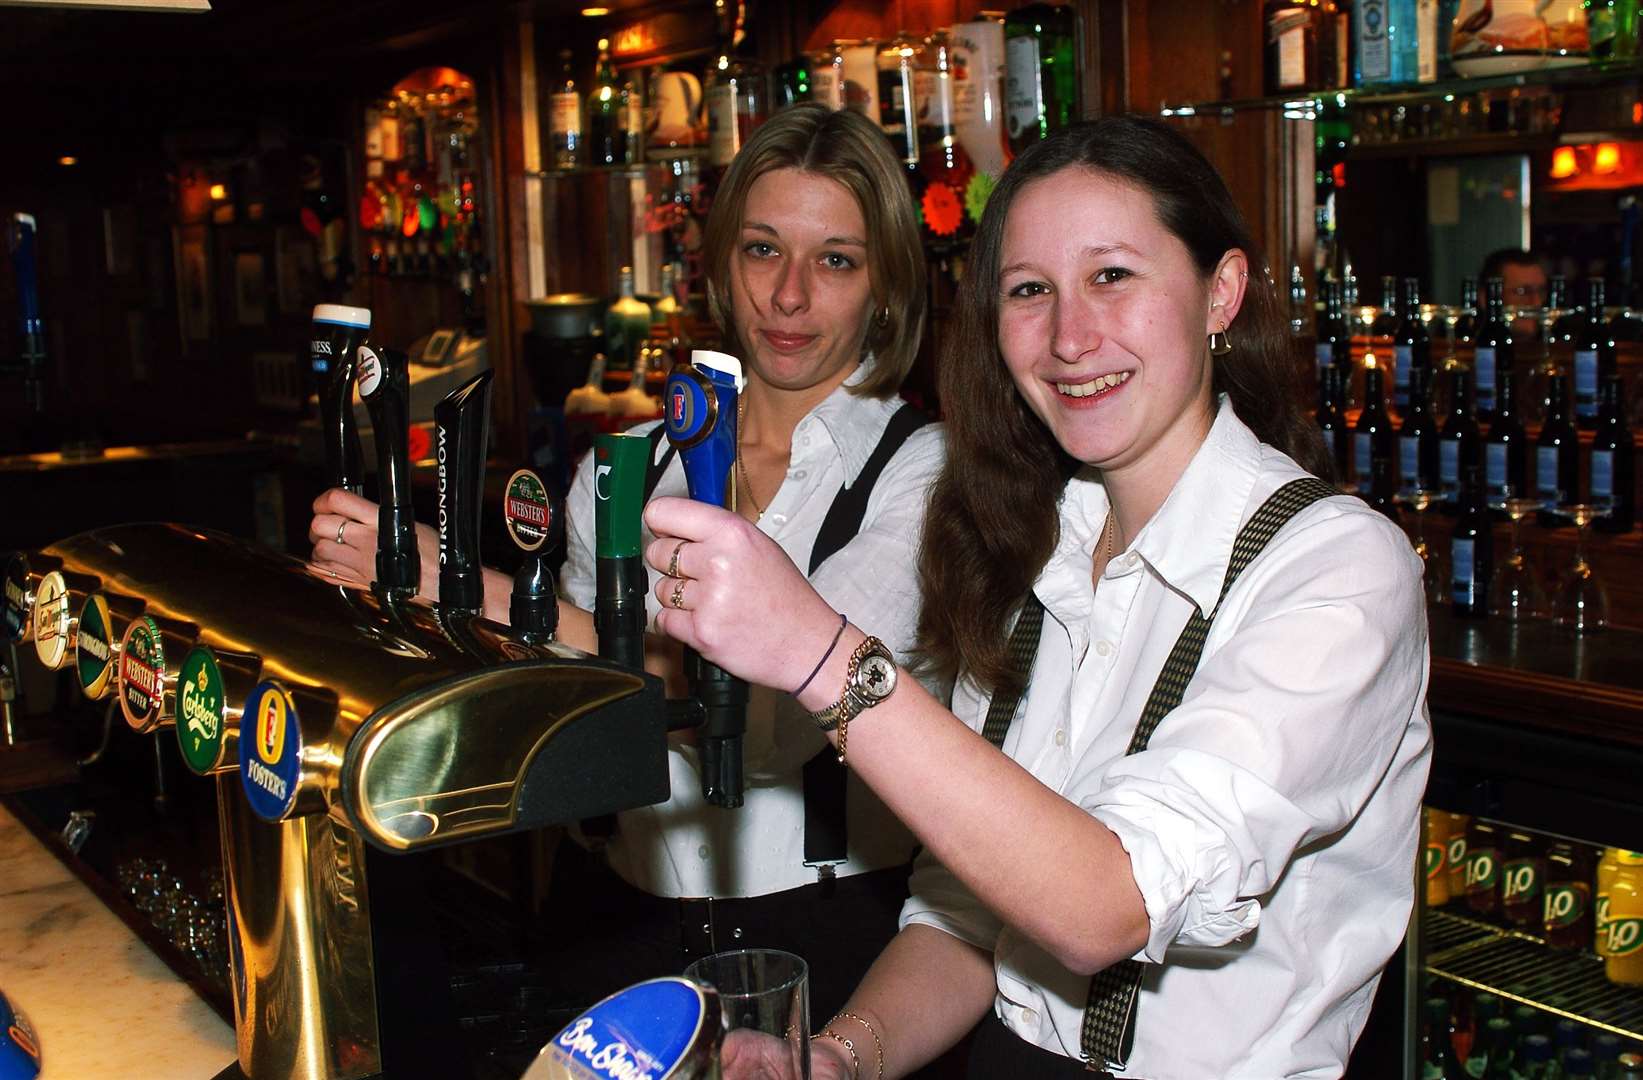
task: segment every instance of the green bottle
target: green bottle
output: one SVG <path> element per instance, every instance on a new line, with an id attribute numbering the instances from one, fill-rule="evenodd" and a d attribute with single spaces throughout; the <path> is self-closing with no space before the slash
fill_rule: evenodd
<path id="1" fill-rule="evenodd" d="M 1054 130 L 1067 126 L 1082 117 L 1077 66 L 1077 16 L 1072 6 L 1034 2 L 1009 13 L 1004 22 L 1006 69 L 1005 109 L 1007 130 L 1013 152 L 1019 153 Z"/>
<path id="2" fill-rule="evenodd" d="M 1638 0 L 1585 0 L 1584 6 L 1587 19 L 1591 56 L 1594 61 L 1619 60 L 1631 59 L 1637 55 L 1638 43 Z"/>
<path id="3" fill-rule="evenodd" d="M 634 273 L 629 265 L 620 269 L 619 284 L 619 295 L 606 312 L 604 323 L 605 349 L 609 371 L 630 371 L 640 348 L 649 337 L 651 314 L 649 306 L 635 296 Z"/>

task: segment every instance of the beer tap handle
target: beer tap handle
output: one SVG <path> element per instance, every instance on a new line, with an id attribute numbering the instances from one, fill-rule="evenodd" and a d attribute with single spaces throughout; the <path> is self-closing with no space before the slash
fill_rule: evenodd
<path id="1" fill-rule="evenodd" d="M 546 485 L 534 470 L 523 467 L 510 476 L 504 495 L 504 525 L 513 542 L 526 554 L 515 576 L 510 601 L 510 622 L 516 634 L 531 645 L 551 641 L 557 632 L 558 604 L 555 580 L 547 558 L 563 547 L 563 506 L 550 495 Z"/>
<path id="2" fill-rule="evenodd" d="M 408 429 L 409 375 L 406 355 L 401 351 L 360 346 L 356 352 L 357 384 L 372 419 L 378 459 L 379 509 L 377 584 L 387 595 L 405 598 L 416 594 L 420 584 L 420 558 L 417 545 L 409 470 Z"/>
<path id="3" fill-rule="evenodd" d="M 318 395 L 329 485 L 362 496 L 364 472 L 361 443 L 352 406 L 356 369 L 356 351 L 362 344 L 371 324 L 371 309 L 332 304 L 319 304 L 313 309 L 310 345 L 311 362 L 318 385 Z"/>
<path id="4" fill-rule="evenodd" d="M 437 467 L 437 516 L 439 531 L 439 600 L 442 610 L 476 612 L 483 608 L 483 584 L 479 545 L 484 478 L 489 436 L 492 370 L 484 370 L 444 398 L 434 408 L 435 435 L 434 450 Z"/>
<path id="5" fill-rule="evenodd" d="M 676 367 L 667 380 L 664 403 L 668 439 L 679 449 L 691 499 L 733 509 L 735 494 L 732 479 L 737 443 L 737 400 L 745 382 L 738 359 L 709 350 L 694 350 L 690 363 Z M 743 751 L 748 693 L 747 684 L 687 648 L 685 656 L 686 673 L 706 718 L 698 733 L 703 797 L 711 804 L 727 808 L 741 807 L 744 796 Z"/>
<path id="6" fill-rule="evenodd" d="M 648 578 L 641 556 L 642 518 L 645 474 L 651 446 L 647 438 L 623 434 L 601 434 L 594 440 L 596 581 L 595 626 L 599 644 L 599 655 L 632 668 L 643 668 Z"/>

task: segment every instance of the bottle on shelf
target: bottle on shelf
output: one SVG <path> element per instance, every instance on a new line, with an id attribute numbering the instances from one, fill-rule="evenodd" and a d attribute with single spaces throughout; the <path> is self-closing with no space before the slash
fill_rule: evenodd
<path id="1" fill-rule="evenodd" d="M 1332 0 L 1324 0 L 1320 3 L 1307 0 L 1267 0 L 1263 14 L 1265 34 L 1265 94 L 1276 95 L 1296 91 L 1308 91 L 1343 88 L 1349 85 L 1350 49 L 1348 15 Z"/>
<path id="2" fill-rule="evenodd" d="M 810 56 L 811 88 L 812 98 L 834 111 L 845 108 L 845 78 L 843 70 L 844 60 L 841 41 L 837 41 Z"/>
<path id="3" fill-rule="evenodd" d="M 1379 351 L 1391 352 L 1395 336 L 1401 321 L 1398 312 L 1398 277 L 1391 275 L 1383 275 L 1381 279 L 1381 296 L 1379 309 L 1370 327 L 1370 344 Z"/>
<path id="4" fill-rule="evenodd" d="M 1521 1072 L 1523 1080 L 1551 1080 L 1556 1074 L 1552 1071 L 1554 1067 L 1552 1042 L 1545 1034 L 1535 1034 L 1524 1037 L 1521 1044 L 1520 1054 L 1523 1066 Z"/>
<path id="5" fill-rule="evenodd" d="M 627 163 L 625 121 L 621 92 L 610 56 L 608 39 L 602 38 L 598 42 L 598 54 L 593 81 L 586 103 L 586 139 L 587 163 L 596 166 L 619 166 Z"/>
<path id="6" fill-rule="evenodd" d="M 1446 511 L 1456 512 L 1459 508 L 1461 480 L 1465 470 L 1482 466 L 1482 442 L 1478 425 L 1471 406 L 1472 371 L 1458 366 L 1448 370 L 1450 389 L 1450 409 L 1441 432 L 1439 446 L 1439 488 Z M 1485 484 L 1484 496 L 1487 501 L 1487 488 Z"/>
<path id="7" fill-rule="evenodd" d="M 919 163 L 918 115 L 923 104 L 917 100 L 915 89 L 916 73 L 921 61 L 919 44 L 903 29 L 878 48 L 876 58 L 880 126 L 889 137 L 893 152 L 909 171 L 916 169 Z"/>
<path id="8" fill-rule="evenodd" d="M 1638 4 L 1633 0 L 1584 0 L 1591 60 L 1597 61 L 1627 60 L 1636 56 L 1638 48 Z"/>
<path id="9" fill-rule="evenodd" d="M 1601 380 L 1616 373 L 1615 343 L 1610 333 L 1605 311 L 1605 284 L 1603 278 L 1588 279 L 1584 318 L 1574 333 L 1572 360 L 1573 364 L 1575 415 L 1580 428 L 1594 428 L 1597 422 L 1599 388 Z"/>
<path id="10" fill-rule="evenodd" d="M 583 145 L 581 96 L 574 77 L 573 62 L 574 56 L 569 48 L 560 51 L 561 77 L 550 97 L 550 143 L 553 168 L 561 170 L 574 169 L 582 163 Z"/>
<path id="11" fill-rule="evenodd" d="M 620 268 L 618 296 L 608 308 L 604 318 L 604 335 L 608 366 L 611 371 L 626 371 L 631 369 L 639 349 L 648 338 L 651 319 L 650 307 L 635 296 L 634 272 L 631 266 L 624 266 Z"/>
<path id="12" fill-rule="evenodd" d="M 1326 368 L 1335 367 L 1347 372 L 1351 363 L 1351 340 L 1344 303 L 1344 291 L 1340 282 L 1328 281 L 1323 284 L 1324 314 L 1318 326 L 1315 348 L 1315 360 L 1318 377 L 1322 380 Z"/>
<path id="13" fill-rule="evenodd" d="M 1377 365 L 1372 365 L 1365 370 L 1365 398 L 1352 434 L 1354 476 L 1360 493 L 1369 498 L 1375 496 L 1374 477 L 1381 472 L 1395 490 L 1393 478 L 1397 452 L 1396 437 L 1385 407 L 1384 371 Z M 1381 462 L 1381 468 L 1377 469 L 1376 462 Z"/>
<path id="14" fill-rule="evenodd" d="M 1466 277 L 1462 279 L 1460 303 L 1454 327 L 1454 338 L 1457 345 L 1470 346 L 1474 344 L 1480 313 L 1478 307 L 1478 284 L 1476 278 Z"/>
<path id="15" fill-rule="evenodd" d="M 1082 118 L 1078 84 L 1076 11 L 1069 5 L 1034 3 L 1012 10 L 1005 18 L 1007 124 L 1012 151 L 1018 154 L 1034 142 Z"/>
<path id="16" fill-rule="evenodd" d="M 1536 518 L 1543 527 L 1554 528 L 1563 523 L 1561 507 L 1578 501 L 1578 434 L 1568 412 L 1567 376 L 1555 372 L 1547 377 L 1548 414 L 1537 439 L 1535 458 L 1535 496 L 1542 502 Z"/>
<path id="17" fill-rule="evenodd" d="M 1466 886 L 1466 872 L 1470 819 L 1468 815 L 1450 812 L 1448 865 L 1450 880 L 1450 894 L 1453 899 L 1465 896 Z"/>
<path id="18" fill-rule="evenodd" d="M 606 371 L 606 357 L 602 352 L 595 354 L 590 365 L 587 378 L 583 386 L 572 389 L 568 394 L 564 403 L 564 413 L 568 416 L 582 415 L 605 416 L 609 413 L 610 396 L 603 388 Z"/>
<path id="19" fill-rule="evenodd" d="M 1541 314 L 1541 334 L 1548 362 L 1561 370 L 1568 370 L 1572 363 L 1572 352 L 1575 333 L 1584 320 L 1583 309 L 1570 306 L 1566 277 L 1562 275 L 1551 275 L 1548 280 L 1546 307 Z"/>
<path id="20" fill-rule="evenodd" d="M 1411 370 L 1417 367 L 1431 368 L 1431 343 L 1422 317 L 1419 278 L 1405 277 L 1403 283 L 1399 325 L 1394 335 L 1394 395 L 1396 408 L 1402 409 L 1409 405 Z"/>
<path id="21" fill-rule="evenodd" d="M 786 108 L 812 99 L 812 78 L 810 58 L 802 54 L 775 68 L 772 79 L 772 113 Z"/>
<path id="22" fill-rule="evenodd" d="M 1008 159 L 1009 144 L 1004 117 L 1005 42 L 1003 25 L 999 19 L 982 16 L 973 21 L 956 24 L 951 31 L 955 54 L 955 68 L 965 71 L 965 78 L 955 80 L 954 91 L 955 126 L 960 143 L 977 170 L 996 180 L 1002 175 Z"/>
<path id="23" fill-rule="evenodd" d="M 1590 458 L 1588 496 L 1591 503 L 1608 511 L 1607 516 L 1597 519 L 1594 527 L 1601 531 L 1622 534 L 1632 530 L 1636 515 L 1635 444 L 1627 422 L 1622 380 L 1619 375 L 1611 375 L 1602 381 L 1600 389 L 1600 405 Z"/>
<path id="24" fill-rule="evenodd" d="M 688 339 L 684 307 L 678 299 L 678 279 L 676 263 L 663 263 L 661 270 L 661 290 L 652 314 L 653 321 L 661 323 L 668 338 L 682 342 Z"/>
<path id="25" fill-rule="evenodd" d="M 623 80 L 620 91 L 620 104 L 622 119 L 624 158 L 629 165 L 636 165 L 644 161 L 644 142 L 646 134 L 644 115 L 644 95 L 634 79 Z"/>
<path id="26" fill-rule="evenodd" d="M 1643 986 L 1643 852 L 1620 851 L 1616 853 L 1617 870 L 1609 886 L 1605 944 L 1605 972 L 1610 982 L 1628 986 Z"/>
<path id="27" fill-rule="evenodd" d="M 1455 614 L 1465 617 L 1483 617 L 1488 615 L 1489 582 L 1493 566 L 1493 540 L 1492 525 L 1484 495 L 1481 472 L 1474 463 L 1464 470 L 1461 483 L 1460 508 L 1451 536 L 1451 593 Z M 1509 892 L 1510 877 L 1503 881 L 1502 893 Z M 1521 916 L 1527 909 L 1520 904 L 1516 912 Z M 1538 878 L 1536 878 L 1536 897 L 1538 901 Z M 1532 914 L 1538 918 L 1538 909 Z"/>
<path id="28" fill-rule="evenodd" d="M 1437 4 L 1431 0 L 1357 0 L 1355 11 L 1354 84 L 1358 86 L 1395 85 L 1434 82 L 1438 76 L 1439 50 Z"/>
<path id="29" fill-rule="evenodd" d="M 1321 368 L 1319 402 L 1315 417 L 1333 461 L 1336 484 L 1344 486 L 1350 481 L 1350 465 L 1351 435 L 1342 406 L 1342 387 L 1346 369 L 1331 364 Z"/>
<path id="30" fill-rule="evenodd" d="M 661 400 L 647 391 L 647 379 L 654 352 L 647 344 L 639 348 L 628 387 L 610 396 L 608 402 L 609 413 L 623 428 L 640 421 L 661 416 Z"/>
<path id="31" fill-rule="evenodd" d="M 1423 832 L 1422 851 L 1422 870 L 1424 882 L 1424 902 L 1427 908 L 1441 908 L 1450 901 L 1448 866 L 1446 862 L 1448 849 L 1450 821 L 1447 812 L 1424 806 L 1422 817 Z"/>
<path id="32" fill-rule="evenodd" d="M 1529 453 L 1527 437 L 1517 405 L 1517 376 L 1509 367 L 1500 370 L 1498 406 L 1495 417 L 1484 440 L 1485 484 L 1489 506 L 1496 511 L 1504 511 L 1508 499 L 1529 497 L 1528 470 Z"/>
<path id="33" fill-rule="evenodd" d="M 1542 913 L 1542 930 L 1549 945 L 1557 949 L 1578 950 L 1591 947 L 1594 932 L 1593 889 L 1594 861 L 1586 845 L 1558 841 L 1548 849 Z"/>
<path id="34" fill-rule="evenodd" d="M 1480 1075 L 1485 1080 L 1519 1080 L 1512 1069 L 1515 1053 L 1515 1039 L 1510 1020 L 1500 1015 L 1489 1019 L 1483 1026 L 1480 1038 L 1484 1059 L 1481 1071 L 1473 1075 Z"/>
<path id="35" fill-rule="evenodd" d="M 703 93 L 707 118 L 709 162 L 714 167 L 727 167 L 750 134 L 767 118 L 770 108 L 768 78 L 763 64 L 746 51 L 745 1 L 739 0 L 722 6 L 720 32 L 723 50 L 709 67 Z"/>
<path id="36" fill-rule="evenodd" d="M 1522 929 L 1540 929 L 1543 921 L 1543 893 L 1547 869 L 1544 843 L 1539 838 L 1520 829 L 1507 830 L 1502 869 L 1502 911 L 1509 923 Z M 1487 515 L 1483 515 L 1484 527 L 1488 528 Z"/>
<path id="37" fill-rule="evenodd" d="M 1500 902 L 1500 860 L 1501 836 L 1499 827 L 1486 819 L 1474 817 L 1469 824 L 1467 840 L 1466 893 L 1467 906 L 1473 914 L 1486 919 L 1498 917 Z M 1477 1005 L 1487 1007 L 1484 998 L 1480 994 Z"/>
<path id="38" fill-rule="evenodd" d="M 1434 996 L 1426 998 L 1423 1004 L 1423 1023 L 1421 1041 L 1421 1074 L 1424 1080 L 1467 1080 L 1461 1064 L 1456 1061 L 1450 1035 L 1451 1013 L 1449 1001 L 1445 997 Z"/>
<path id="39" fill-rule="evenodd" d="M 1486 422 L 1493 420 L 1499 394 L 1501 373 L 1513 371 L 1515 362 L 1515 346 L 1511 326 L 1505 318 L 1503 282 L 1499 277 L 1489 279 L 1485 284 L 1486 307 L 1473 339 L 1473 356 L 1478 418 Z"/>
<path id="40" fill-rule="evenodd" d="M 1428 406 L 1431 398 L 1429 383 L 1431 369 L 1418 367 L 1409 372 L 1410 379 L 1407 385 L 1407 402 L 1398 436 L 1400 491 L 1406 495 L 1418 492 L 1438 493 L 1439 489 L 1439 428 Z"/>
<path id="41" fill-rule="evenodd" d="M 956 83 L 955 50 L 949 34 L 937 30 L 926 41 L 919 52 L 914 91 L 918 107 L 916 131 L 919 150 L 918 171 L 923 188 L 920 210 L 921 229 L 927 248 L 939 248 L 968 238 L 973 231 L 973 222 L 966 210 L 966 197 L 975 168 L 958 135 L 955 96 Z"/>
<path id="42" fill-rule="evenodd" d="M 877 125 L 882 121 L 878 91 L 877 46 L 873 41 L 848 40 L 839 42 L 842 106 L 861 113 Z"/>
<path id="43" fill-rule="evenodd" d="M 1599 859 L 1595 877 L 1593 951 L 1600 957 L 1607 958 L 1608 925 L 1613 884 L 1620 871 L 1619 856 L 1623 849 L 1612 847 L 1605 847 Z"/>

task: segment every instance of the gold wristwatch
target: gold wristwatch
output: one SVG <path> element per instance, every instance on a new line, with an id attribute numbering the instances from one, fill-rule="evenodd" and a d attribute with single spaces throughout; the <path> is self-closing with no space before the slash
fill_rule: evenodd
<path id="1" fill-rule="evenodd" d="M 853 719 L 863 711 L 880 703 L 892 694 L 897 684 L 898 672 L 893 655 L 879 638 L 868 636 L 856 649 L 850 658 L 843 693 L 835 703 L 810 715 L 822 731 L 831 731 L 841 723 Z"/>

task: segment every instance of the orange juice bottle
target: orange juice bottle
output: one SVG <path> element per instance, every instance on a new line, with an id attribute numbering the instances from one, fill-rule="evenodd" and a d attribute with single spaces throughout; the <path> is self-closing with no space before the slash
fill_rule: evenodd
<path id="1" fill-rule="evenodd" d="M 1450 901 L 1448 857 L 1449 832 L 1451 815 L 1445 811 L 1425 806 L 1423 813 L 1422 873 L 1425 886 L 1425 905 L 1430 908 L 1442 907 Z"/>
<path id="2" fill-rule="evenodd" d="M 1617 870 L 1610 887 L 1610 901 L 1608 909 L 1605 968 L 1608 979 L 1617 984 L 1643 987 L 1643 853 L 1621 850 L 1616 854 Z"/>
<path id="3" fill-rule="evenodd" d="M 1467 814 L 1449 813 L 1449 830 L 1448 853 L 1446 861 L 1449 881 L 1449 893 L 1452 898 L 1464 896 L 1466 889 L 1467 837 L 1470 819 Z"/>
<path id="4" fill-rule="evenodd" d="M 1596 870 L 1594 908 L 1595 913 L 1594 934 L 1594 951 L 1601 957 L 1607 957 L 1607 929 L 1612 887 L 1619 868 L 1617 856 L 1622 849 L 1605 847 Z"/>

